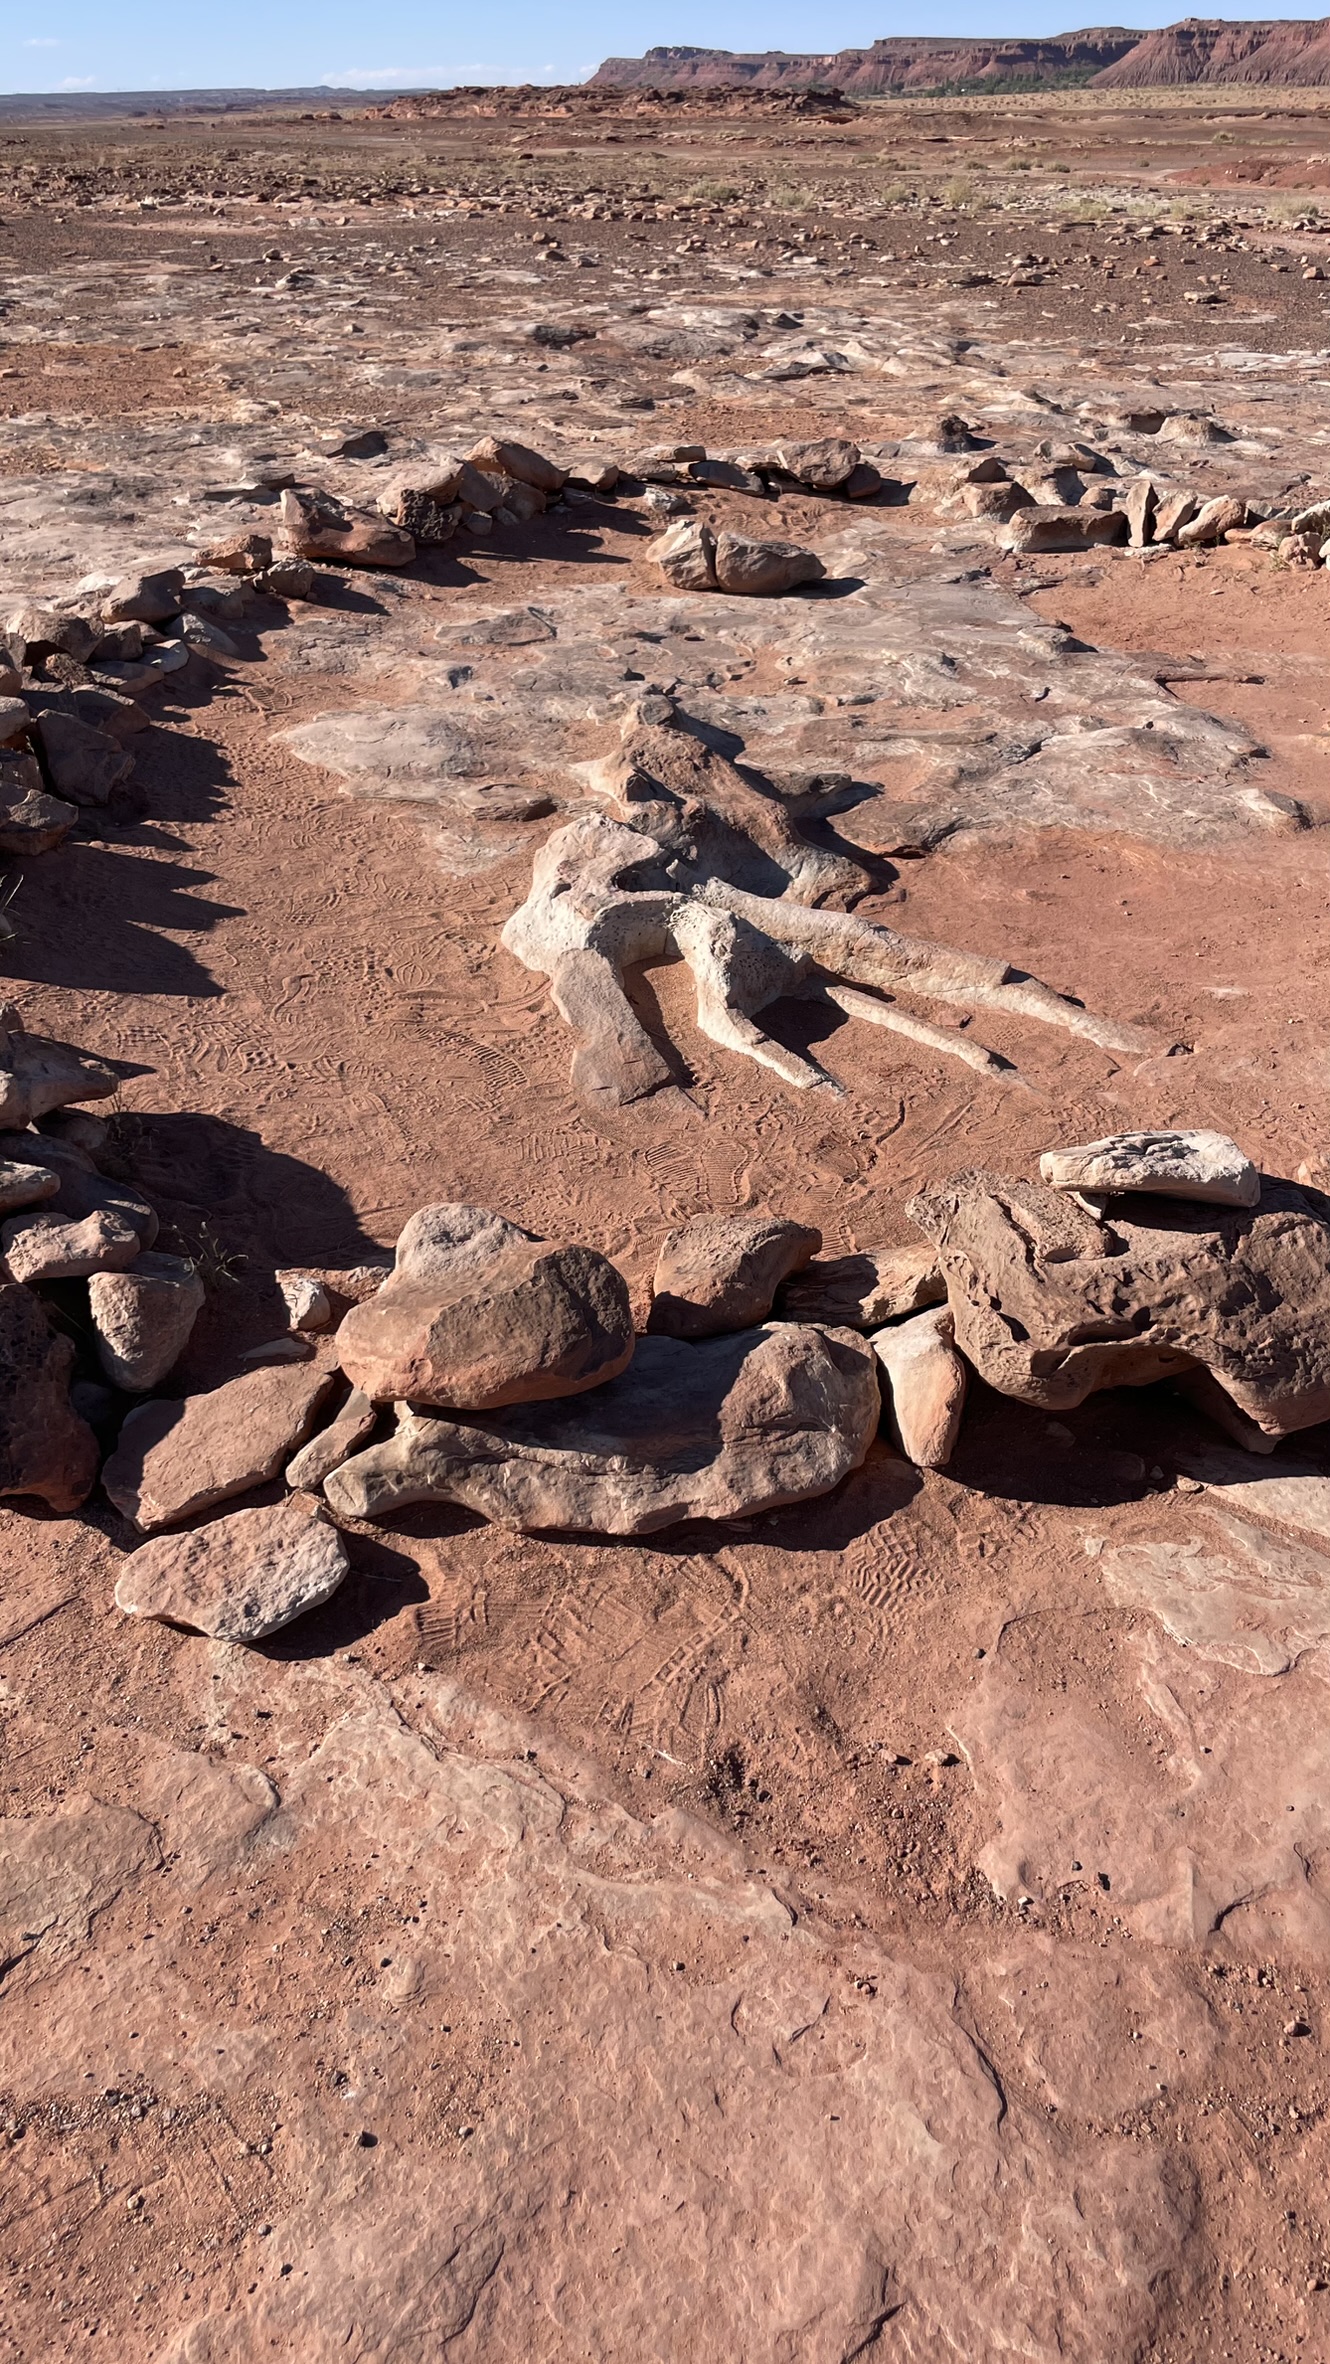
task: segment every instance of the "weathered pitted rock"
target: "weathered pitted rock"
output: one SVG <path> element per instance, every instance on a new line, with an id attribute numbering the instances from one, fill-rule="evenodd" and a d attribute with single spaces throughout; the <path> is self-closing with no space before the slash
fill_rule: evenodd
<path id="1" fill-rule="evenodd" d="M 372 1436 L 379 1417 L 378 1408 L 358 1389 L 353 1389 L 335 1419 L 306 1443 L 287 1466 L 285 1477 L 287 1485 L 294 1489 L 317 1489 L 328 1475 L 345 1461 Z"/>
<path id="2" fill-rule="evenodd" d="M 69 1389 L 75 1354 L 71 1339 L 52 1333 L 43 1307 L 30 1290 L 13 1282 L 0 1284 L 0 1496 L 37 1496 L 55 1512 L 70 1513 L 84 1501 L 95 1480 L 100 1452 L 93 1432 L 71 1407 Z"/>
<path id="3" fill-rule="evenodd" d="M 648 1325 L 649 1333 L 691 1340 L 752 1327 L 767 1320 L 780 1284 L 806 1264 L 822 1245 L 821 1232 L 780 1217 L 754 1218 L 713 1216 L 696 1218 L 671 1233 L 664 1242 L 656 1266 Z"/>
<path id="4" fill-rule="evenodd" d="M 375 1297 L 349 1311 L 337 1335 L 338 1360 L 354 1384 L 375 1402 L 400 1398 L 442 1408 L 478 1411 L 575 1394 L 615 1377 L 631 1360 L 634 1341 L 627 1285 L 615 1267 L 593 1249 L 552 1246 L 488 1210 L 448 1203 L 421 1209 L 410 1219 L 397 1244 L 395 1269 Z"/>
<path id="5" fill-rule="evenodd" d="M 25 1031 L 16 1004 L 0 1002 L 0 1125 L 10 1129 L 27 1126 L 49 1112 L 67 1105 L 110 1096 L 116 1090 L 117 1079 L 112 1069 L 68 1045 Z M 4 1155 L 28 1163 L 28 1145 L 0 1145 Z"/>
<path id="6" fill-rule="evenodd" d="M 144 1532 L 178 1523 L 277 1476 L 296 1447 L 308 1438 L 319 1410 L 335 1384 L 336 1372 L 326 1365 L 260 1367 L 209 1392 L 181 1400 L 156 1400 L 129 1412 L 116 1448 L 103 1471 L 103 1485 L 116 1507 Z"/>
<path id="7" fill-rule="evenodd" d="M 868 1331 L 945 1301 L 946 1291 L 936 1254 L 929 1246 L 910 1245 L 819 1260 L 786 1282 L 776 1296 L 778 1318 Z"/>
<path id="8" fill-rule="evenodd" d="M 662 1336 L 645 1338 L 628 1372 L 576 1402 L 521 1408 L 500 1420 L 444 1422 L 403 1412 L 395 1438 L 347 1462 L 326 1480 L 325 1492 L 338 1515 L 377 1517 L 416 1501 L 460 1502 L 502 1525 L 640 1535 L 692 1518 L 730 1518 L 825 1494 L 863 1460 L 879 1422 L 880 1398 L 872 1349 L 853 1333 L 777 1324 L 693 1344 Z"/>
<path id="9" fill-rule="evenodd" d="M 138 1256 L 141 1244 L 138 1232 L 118 1213 L 100 1210 L 75 1221 L 41 1210 L 23 1213 L 0 1223 L 0 1244 L 10 1279 L 27 1283 L 124 1271 Z"/>
<path id="10" fill-rule="evenodd" d="M 1254 1207 L 1260 1199 L 1261 1179 L 1257 1169 L 1229 1137 L 1213 1131 L 1177 1131 L 1160 1133 L 1123 1133 L 1084 1146 L 1048 1151 L 1040 1159 L 1041 1177 L 1059 1190 L 1099 1194 L 1142 1193 L 1235 1207 Z"/>
<path id="11" fill-rule="evenodd" d="M 295 1494 L 278 1503 L 236 1512 L 191 1533 L 160 1537 L 139 1547 L 125 1562 L 115 1588 L 116 1605 L 126 1614 L 162 1620 L 228 1642 L 254 1641 L 277 1631 L 332 1597 L 349 1566 L 344 1543 L 311 1494 Z"/>
<path id="12" fill-rule="evenodd" d="M 921 1467 L 942 1468 L 950 1461 L 959 1433 L 967 1386 L 966 1367 L 954 1346 L 954 1323 L 949 1307 L 939 1306 L 876 1332 L 870 1341 L 887 1378 L 884 1396 L 892 1437 L 907 1458 Z"/>
<path id="13" fill-rule="evenodd" d="M 821 580 L 827 572 L 822 561 L 811 551 L 785 540 L 755 540 L 724 530 L 716 536 L 714 556 L 715 577 L 719 589 L 732 595 L 769 597 L 782 595 L 804 584 Z"/>
<path id="14" fill-rule="evenodd" d="M 910 1202 L 909 1215 L 938 1247 L 960 1350 L 988 1382 L 1003 1393 L 1054 1411 L 1074 1407 L 1097 1389 L 1199 1373 L 1207 1375 L 1262 1433 L 1273 1438 L 1330 1418 L 1330 1200 L 1294 1184 L 1266 1180 L 1255 1210 L 1202 1208 L 1163 1198 L 1124 1198 L 1102 1225 L 1068 1196 L 1047 1186 L 970 1171 Z"/>
<path id="15" fill-rule="evenodd" d="M 352 510 L 325 493 L 299 492 L 288 487 L 281 496 L 281 522 L 296 557 L 360 567 L 396 569 L 411 565 L 416 554 L 412 536 L 380 518 Z"/>
<path id="16" fill-rule="evenodd" d="M 129 1393 L 146 1392 L 167 1375 L 183 1351 L 205 1299 L 204 1286 L 195 1267 L 184 1258 L 145 1251 L 126 1269 L 98 1272 L 89 1281 L 89 1301 L 99 1360 L 108 1380 Z"/>

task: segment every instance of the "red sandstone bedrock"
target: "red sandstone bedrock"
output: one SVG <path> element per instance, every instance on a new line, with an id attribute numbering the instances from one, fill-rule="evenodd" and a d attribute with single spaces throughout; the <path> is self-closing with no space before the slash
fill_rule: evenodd
<path id="1" fill-rule="evenodd" d="M 943 83 L 1047 76 L 1050 83 L 1090 67 L 1095 88 L 1143 88 L 1197 83 L 1314 86 L 1330 83 L 1330 20 L 1187 20 L 1146 34 L 1123 28 L 1092 29 L 1049 38 L 975 41 L 921 37 L 880 40 L 868 48 L 829 53 L 743 53 L 683 47 L 655 48 L 640 58 L 608 58 L 591 78 L 590 87 L 681 89 L 737 86 L 762 90 L 832 87 L 855 94 L 934 88 Z"/>
<path id="2" fill-rule="evenodd" d="M 741 53 L 685 47 L 654 48 L 640 58 L 610 58 L 591 76 L 591 87 L 713 88 L 724 85 L 770 90 L 805 88 L 813 84 L 859 94 L 932 87 L 950 81 L 1046 74 L 1052 79 L 1077 69 L 1098 72 L 1135 49 L 1144 36 L 1129 29 L 1113 27 L 1042 39 L 971 40 L 921 37 L 879 40 L 869 48 L 829 53 Z"/>

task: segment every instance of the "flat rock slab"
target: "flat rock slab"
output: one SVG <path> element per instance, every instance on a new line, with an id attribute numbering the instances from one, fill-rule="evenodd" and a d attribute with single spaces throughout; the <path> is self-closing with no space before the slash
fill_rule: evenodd
<path id="1" fill-rule="evenodd" d="M 181 1400 L 153 1401 L 129 1413 L 118 1442 L 102 1473 L 105 1490 L 117 1509 L 144 1532 L 174 1525 L 277 1476 L 296 1448 L 309 1436 L 319 1410 L 336 1382 L 336 1373 L 325 1366 L 263 1366 L 209 1392 Z"/>
<path id="2" fill-rule="evenodd" d="M 378 1408 L 359 1389 L 353 1389 L 335 1419 L 300 1448 L 285 1470 L 286 1483 L 294 1489 L 317 1489 L 326 1477 L 369 1440 L 378 1422 Z"/>
<path id="3" fill-rule="evenodd" d="M 662 1246 L 655 1271 L 648 1329 L 653 1334 L 693 1339 L 750 1328 L 770 1315 L 779 1283 L 807 1264 L 822 1244 L 820 1231 L 780 1217 L 712 1217 L 699 1217 L 670 1233 Z"/>
<path id="4" fill-rule="evenodd" d="M 0 1496 L 37 1496 L 55 1512 L 68 1513 L 83 1503 L 95 1480 L 100 1452 L 93 1431 L 71 1408 L 69 1390 L 75 1355 L 72 1339 L 52 1332 L 43 1305 L 25 1286 L 0 1283 Z"/>
<path id="5" fill-rule="evenodd" d="M 1320 1195 L 1290 1183 L 1266 1181 L 1256 1209 L 1201 1208 L 1161 1197 L 1125 1197 L 1102 1224 L 1067 1195 L 1048 1186 L 971 1171 L 911 1200 L 907 1212 L 938 1248 L 961 1353 L 997 1391 L 1052 1411 L 1075 1407 L 1097 1389 L 1208 1373 L 1218 1389 L 1265 1437 L 1277 1437 L 1330 1419 L 1330 1227 Z"/>
<path id="6" fill-rule="evenodd" d="M 1118 1134 L 1083 1146 L 1047 1151 L 1040 1158 L 1041 1178 L 1060 1190 L 1105 1195 L 1142 1192 L 1206 1203 L 1249 1208 L 1259 1203 L 1261 1175 L 1235 1142 L 1221 1133 L 1201 1130 Z"/>
<path id="7" fill-rule="evenodd" d="M 784 1283 L 777 1294 L 776 1307 L 779 1318 L 869 1331 L 945 1301 L 946 1289 L 937 1255 L 930 1246 L 915 1244 L 816 1260 Z"/>
<path id="8" fill-rule="evenodd" d="M 607 1258 L 583 1246 L 554 1247 L 486 1209 L 449 1204 L 419 1209 L 398 1238 L 395 1269 L 374 1298 L 348 1312 L 338 1333 L 337 1352 L 346 1376 L 373 1401 L 404 1399 L 434 1407 L 477 1411 L 573 1394 L 598 1386 L 624 1369 L 633 1354 L 634 1338 L 627 1284 Z"/>
<path id="9" fill-rule="evenodd" d="M 404 1413 L 395 1438 L 352 1459 L 329 1477 L 324 1490 L 338 1515 L 377 1517 L 419 1501 L 463 1503 L 500 1525 L 640 1536 L 686 1519 L 726 1519 L 826 1494 L 863 1460 L 878 1426 L 881 1406 L 874 1356 L 865 1341 L 851 1332 L 775 1324 L 694 1344 L 663 1337 L 644 1338 L 627 1373 L 575 1402 L 523 1408 L 500 1421 L 445 1422 Z"/>
<path id="10" fill-rule="evenodd" d="M 1198 1532 L 1182 1540 L 1156 1540 L 1105 1549 L 1098 1564 L 1110 1593 L 1129 1608 L 1148 1607 L 1172 1640 L 1210 1661 L 1249 1675 L 1277 1677 L 1300 1665 L 1330 1681 L 1330 1558 L 1217 1509 L 1197 1521 Z"/>
<path id="11" fill-rule="evenodd" d="M 1256 1475 L 1249 1455 L 1220 1448 L 1178 1455 L 1179 1469 L 1202 1486 L 1211 1503 L 1273 1531 L 1291 1534 L 1330 1554 L 1330 1475 L 1309 1465 L 1286 1462 L 1282 1455 L 1277 1465 Z"/>
<path id="12" fill-rule="evenodd" d="M 333 1596 L 348 1570 L 344 1542 L 311 1494 L 298 1493 L 277 1504 L 239 1511 L 187 1534 L 160 1537 L 141 1546 L 126 1561 L 115 1588 L 116 1605 L 126 1614 L 162 1620 L 227 1642 L 253 1641 L 279 1630 Z"/>

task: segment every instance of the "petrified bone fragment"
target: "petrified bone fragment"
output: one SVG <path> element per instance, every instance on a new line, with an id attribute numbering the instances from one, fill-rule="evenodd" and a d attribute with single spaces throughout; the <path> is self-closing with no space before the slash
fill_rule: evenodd
<path id="1" fill-rule="evenodd" d="M 624 987 L 624 969 L 676 953 L 694 973 L 700 1030 L 712 1041 L 752 1058 L 800 1089 L 831 1083 L 822 1067 L 771 1040 L 755 1022 L 756 1015 L 786 993 L 822 994 L 848 1013 L 895 1029 L 990 1073 L 1010 1072 L 982 1047 L 896 1007 L 897 992 L 964 1006 L 990 1006 L 1059 1026 L 1105 1048 L 1141 1052 L 1150 1042 L 1139 1030 L 1100 1019 L 1000 960 L 918 942 L 841 912 L 808 907 L 861 876 L 854 864 L 803 843 L 788 814 L 682 729 L 644 720 L 639 707 L 616 754 L 590 769 L 591 784 L 633 817 L 636 828 L 593 812 L 554 832 L 534 862 L 530 894 L 505 927 L 502 941 L 524 965 L 549 977 L 553 1001 L 577 1038 L 572 1079 L 589 1097 L 617 1106 L 641 1098 L 670 1079 L 669 1065 L 634 1013 Z M 770 891 L 753 893 L 734 879 L 760 880 Z M 641 884 L 619 883 L 632 871 Z"/>

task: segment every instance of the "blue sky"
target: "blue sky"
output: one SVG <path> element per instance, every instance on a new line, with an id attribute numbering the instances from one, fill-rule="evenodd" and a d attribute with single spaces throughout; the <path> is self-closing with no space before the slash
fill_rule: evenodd
<path id="1" fill-rule="evenodd" d="M 1002 7 L 963 4 L 876 8 L 848 0 L 836 7 L 788 4 L 786 0 L 655 0 L 647 7 L 583 0 L 553 8 L 536 0 L 492 0 L 483 8 L 438 7 L 423 0 L 355 0 L 232 0 L 217 8 L 185 0 L 131 0 L 128 8 L 109 8 L 104 0 L 51 0 L 42 12 L 11 7 L 0 33 L 0 88 L 8 92 L 334 83 L 371 88 L 465 82 L 579 80 L 606 54 L 635 54 L 652 45 L 674 42 L 733 48 L 835 49 L 902 33 L 1050 33 L 1070 29 L 1067 13 L 1040 0 L 1006 0 Z M 1177 8 L 1132 8 L 1128 21 L 1142 27 L 1174 21 Z"/>

